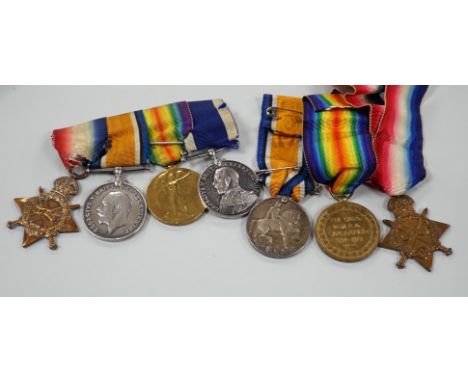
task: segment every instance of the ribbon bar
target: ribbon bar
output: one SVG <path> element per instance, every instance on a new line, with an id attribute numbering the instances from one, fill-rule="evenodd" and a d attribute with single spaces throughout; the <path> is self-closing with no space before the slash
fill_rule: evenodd
<path id="1" fill-rule="evenodd" d="M 217 149 L 224 148 L 238 148 L 238 131 L 232 115 L 222 99 L 190 102 L 179 102 L 109 117 L 94 120 L 73 126 L 55 130 L 52 134 L 52 141 L 59 154 L 64 166 L 69 169 L 78 165 L 84 165 L 90 168 L 104 168 L 134 166 L 150 163 L 162 166 L 166 166 L 180 161 L 184 153 L 211 148 Z"/>

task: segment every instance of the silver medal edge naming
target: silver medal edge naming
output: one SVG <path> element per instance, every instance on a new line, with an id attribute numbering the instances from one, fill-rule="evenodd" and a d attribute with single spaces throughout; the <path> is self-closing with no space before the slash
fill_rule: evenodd
<path id="1" fill-rule="evenodd" d="M 139 189 L 127 182 L 123 182 L 121 186 L 116 186 L 114 182 L 108 182 L 97 187 L 87 198 L 84 204 L 83 209 L 83 218 L 85 226 L 90 234 L 99 239 L 110 242 L 117 242 L 122 241 L 129 238 L 133 236 L 141 230 L 145 223 L 147 219 L 147 204 L 146 199 L 144 195 Z M 88 219 L 86 215 L 89 205 L 94 201 L 95 195 L 100 189 L 108 187 L 109 186 L 118 188 L 121 187 L 126 187 L 130 188 L 140 195 L 143 206 L 143 216 L 140 223 L 138 224 L 137 228 L 127 234 L 121 236 L 115 237 L 108 237 L 100 235 L 92 230 L 89 226 Z"/>
<path id="2" fill-rule="evenodd" d="M 300 253 L 306 246 L 313 237 L 313 226 L 311 221 L 307 213 L 303 207 L 302 207 L 290 197 L 286 196 L 288 198 L 288 202 L 294 203 L 297 208 L 303 213 L 306 219 L 307 223 L 307 230 L 309 233 L 306 239 L 301 247 L 294 251 L 289 252 L 285 255 L 281 256 L 272 256 L 268 254 L 256 245 L 251 237 L 249 229 L 254 211 L 258 207 L 263 203 L 265 203 L 273 199 L 279 199 L 285 196 L 276 195 L 272 197 L 259 201 L 254 205 L 250 212 L 246 222 L 246 232 L 250 243 L 255 250 L 261 254 L 269 258 L 276 259 L 283 259 L 292 257 Z"/>
<path id="3" fill-rule="evenodd" d="M 198 190 L 201 198 L 206 207 L 216 215 L 223 218 L 232 219 L 239 218 L 247 215 L 252 209 L 259 202 L 262 189 L 255 172 L 243 163 L 236 161 L 228 160 L 224 160 L 218 165 L 214 163 L 207 167 L 200 175 Z M 240 169 L 245 174 L 255 183 L 258 185 L 253 191 L 255 193 L 256 199 L 251 205 L 243 209 L 238 213 L 233 213 L 229 214 L 221 212 L 220 207 L 216 206 L 209 198 L 206 191 L 207 177 L 210 172 L 222 168 L 232 168 L 232 167 Z"/>

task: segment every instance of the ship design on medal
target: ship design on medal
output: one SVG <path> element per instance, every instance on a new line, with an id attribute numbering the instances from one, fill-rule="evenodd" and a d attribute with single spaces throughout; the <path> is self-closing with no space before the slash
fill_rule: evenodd
<path id="1" fill-rule="evenodd" d="M 77 182 L 72 177 L 60 177 L 54 181 L 53 189 L 47 193 L 41 186 L 39 189 L 39 195 L 31 198 L 16 198 L 15 201 L 21 212 L 22 216 L 18 219 L 7 223 L 8 228 L 12 229 L 18 226 L 23 226 L 24 230 L 23 247 L 27 247 L 36 242 L 42 238 L 47 238 L 49 242 L 49 248 L 53 250 L 58 248 L 56 238 L 59 233 L 70 233 L 79 231 L 78 227 L 72 216 L 71 211 L 81 207 L 77 204 L 68 205 L 68 199 L 78 194 L 79 190 Z"/>
<path id="2" fill-rule="evenodd" d="M 440 222 L 427 219 L 428 209 L 424 209 L 421 213 L 417 213 L 413 207 L 414 201 L 408 196 L 403 196 L 395 196 L 390 199 L 388 203 L 388 210 L 392 212 L 395 217 L 395 221 L 385 220 L 382 222 L 390 227 L 390 231 L 380 244 L 381 247 L 393 250 L 399 251 L 401 258 L 396 264 L 399 269 L 405 268 L 406 261 L 409 259 L 414 259 L 428 271 L 432 271 L 433 257 L 435 251 L 439 251 L 448 255 L 452 255 L 452 249 L 441 245 L 440 238 L 450 225 Z"/>

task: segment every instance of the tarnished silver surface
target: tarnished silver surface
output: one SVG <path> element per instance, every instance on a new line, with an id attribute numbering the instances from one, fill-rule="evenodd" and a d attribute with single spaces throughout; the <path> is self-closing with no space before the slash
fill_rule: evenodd
<path id="1" fill-rule="evenodd" d="M 199 188 L 200 196 L 208 208 L 222 217 L 231 218 L 239 217 L 247 214 L 258 200 L 261 188 L 255 172 L 238 161 L 222 161 L 211 165 L 200 175 Z"/>
<path id="2" fill-rule="evenodd" d="M 143 227 L 147 214 L 147 208 L 145 198 L 139 190 L 128 183 L 124 182 L 111 182 L 102 185 L 95 190 L 87 199 L 84 206 L 84 218 L 85 224 L 89 231 L 99 239 L 110 241 L 118 241 L 123 240 L 137 233 Z"/>
<path id="3" fill-rule="evenodd" d="M 286 196 L 277 196 L 265 200 L 256 205 L 251 211 L 247 220 L 247 234 L 252 245 L 262 254 L 274 258 L 286 258 L 297 254 L 306 244 L 311 236 L 311 224 L 304 210 L 299 205 L 290 198 Z"/>

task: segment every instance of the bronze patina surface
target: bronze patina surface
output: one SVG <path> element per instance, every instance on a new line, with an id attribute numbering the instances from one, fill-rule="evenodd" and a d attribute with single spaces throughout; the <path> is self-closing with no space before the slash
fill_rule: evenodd
<path id="1" fill-rule="evenodd" d="M 316 238 L 321 249 L 329 256 L 337 260 L 347 262 L 353 262 L 362 260 L 368 257 L 378 245 L 380 238 L 380 230 L 378 221 L 368 209 L 360 205 L 346 201 L 341 201 L 332 205 L 322 212 L 317 221 L 316 226 Z"/>
<path id="2" fill-rule="evenodd" d="M 42 238 L 47 238 L 49 242 L 49 249 L 57 249 L 57 245 L 56 238 L 59 233 L 74 232 L 80 231 L 72 216 L 71 211 L 80 207 L 78 204 L 68 205 L 68 199 L 77 194 L 79 190 L 78 185 L 74 179 L 70 177 L 62 177 L 55 180 L 53 189 L 47 193 L 41 186 L 39 189 L 39 195 L 31 198 L 16 198 L 15 202 L 19 208 L 22 214 L 20 218 L 14 221 L 9 221 L 7 225 L 10 229 L 20 226 L 24 227 L 23 247 L 27 247 L 36 242 Z"/>
<path id="3" fill-rule="evenodd" d="M 395 216 L 395 221 L 385 220 L 383 222 L 390 227 L 390 231 L 385 237 L 380 244 L 381 247 L 394 250 L 400 252 L 400 259 L 396 264 L 399 269 L 404 268 L 408 259 L 414 259 L 428 271 L 432 271 L 433 258 L 434 251 L 440 251 L 448 255 L 452 255 L 452 249 L 441 245 L 440 238 L 450 225 L 440 222 L 431 220 L 427 218 L 428 210 L 426 207 L 420 214 L 413 209 L 414 200 L 407 195 L 391 197 L 388 203 L 388 208 Z"/>

